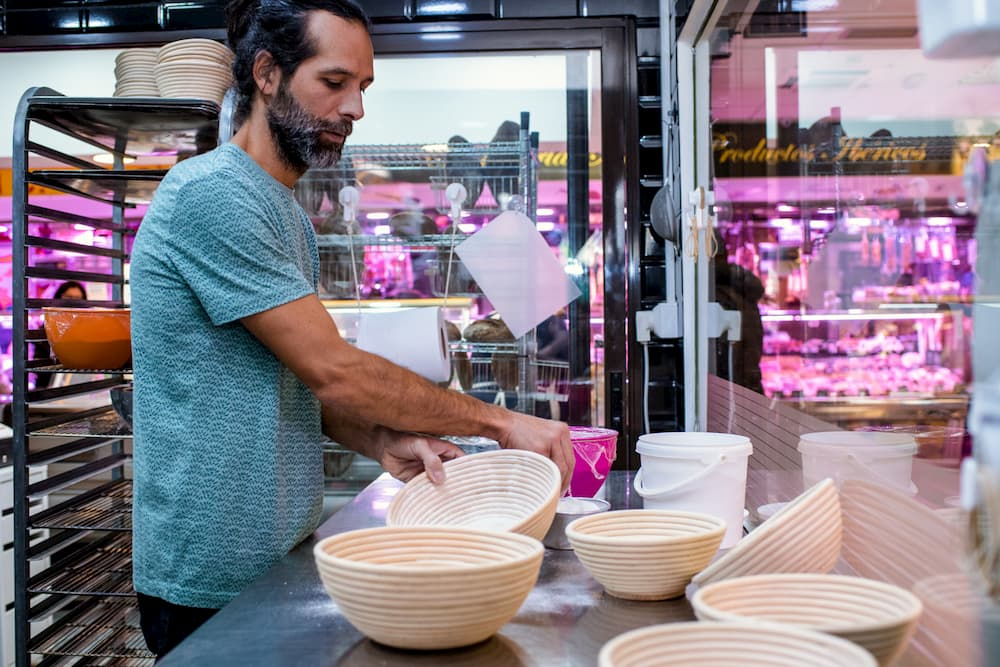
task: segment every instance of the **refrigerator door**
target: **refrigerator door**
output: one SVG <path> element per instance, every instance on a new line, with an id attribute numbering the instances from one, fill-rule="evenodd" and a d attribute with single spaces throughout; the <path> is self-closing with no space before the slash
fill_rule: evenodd
<path id="1" fill-rule="evenodd" d="M 777 2 L 694 2 L 680 28 L 677 53 L 682 154 L 685 333 L 687 429 L 745 435 L 752 441 L 747 487 L 748 528 L 755 529 L 805 490 L 830 478 L 839 489 L 842 565 L 851 573 L 910 589 L 924 602 L 924 612 L 899 664 L 993 664 L 996 660 L 997 561 L 977 556 L 995 549 L 997 479 L 991 454 L 995 427 L 996 306 L 993 208 L 1000 139 L 995 112 L 1000 96 L 995 57 L 934 60 L 923 51 L 915 2 L 872 0 Z M 973 560 L 965 550 L 967 526 L 976 550 Z M 971 574 L 963 564 L 972 560 L 979 566 Z M 967 422 L 973 399 L 973 436 Z"/>

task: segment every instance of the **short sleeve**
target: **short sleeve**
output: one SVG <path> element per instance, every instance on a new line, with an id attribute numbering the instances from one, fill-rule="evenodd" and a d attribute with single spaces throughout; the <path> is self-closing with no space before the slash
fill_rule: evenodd
<path id="1" fill-rule="evenodd" d="M 193 180 L 178 189 L 172 224 L 176 226 L 169 251 L 174 268 L 189 285 L 215 326 L 221 325 L 271 309 L 315 292 L 314 284 L 307 278 L 299 259 L 300 250 L 294 240 L 295 226 L 300 224 L 294 202 L 290 197 L 285 206 L 271 192 L 255 191 L 235 173 L 228 179 L 217 173 L 213 178 Z"/>

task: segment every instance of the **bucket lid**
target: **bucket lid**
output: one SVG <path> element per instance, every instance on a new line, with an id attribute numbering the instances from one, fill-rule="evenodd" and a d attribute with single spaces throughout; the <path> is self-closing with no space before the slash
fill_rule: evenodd
<path id="1" fill-rule="evenodd" d="M 736 434 L 701 432 L 667 432 L 641 435 L 636 446 L 637 453 L 652 455 L 670 455 L 688 457 L 709 451 L 736 456 L 749 456 L 753 450 L 751 442 L 746 436 Z"/>
<path id="2" fill-rule="evenodd" d="M 831 431 L 801 434 L 797 450 L 802 453 L 823 455 L 844 454 L 863 449 L 866 456 L 874 458 L 884 458 L 914 455 L 918 448 L 912 434 L 874 431 Z"/>

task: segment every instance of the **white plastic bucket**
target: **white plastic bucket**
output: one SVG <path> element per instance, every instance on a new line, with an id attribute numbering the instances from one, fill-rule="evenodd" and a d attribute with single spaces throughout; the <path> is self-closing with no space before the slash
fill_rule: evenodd
<path id="1" fill-rule="evenodd" d="M 845 479 L 861 479 L 876 482 L 910 494 L 916 494 L 916 488 L 911 481 L 912 459 L 917 450 L 917 445 L 912 435 L 904 433 L 844 431 L 833 431 L 801 434 L 798 449 L 802 456 L 803 485 L 808 488 L 825 478 L 832 478 L 838 488 Z"/>
<path id="2" fill-rule="evenodd" d="M 641 466 L 636 474 L 633 485 L 636 491 L 643 499 L 643 507 L 651 509 L 668 509 L 699 512 L 722 518 L 728 525 L 720 548 L 728 548 L 736 544 L 742 536 L 748 458 L 752 452 L 752 444 L 747 437 L 733 434 L 694 432 L 674 432 L 641 435 L 635 448 L 641 459 Z"/>

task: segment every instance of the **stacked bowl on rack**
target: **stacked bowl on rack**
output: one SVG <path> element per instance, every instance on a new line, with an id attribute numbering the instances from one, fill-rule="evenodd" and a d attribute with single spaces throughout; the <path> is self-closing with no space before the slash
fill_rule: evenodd
<path id="1" fill-rule="evenodd" d="M 159 97 L 159 92 L 154 71 L 157 62 L 158 48 L 134 48 L 121 51 L 115 58 L 115 70 L 116 84 L 114 96 L 119 97 Z"/>
<path id="2" fill-rule="evenodd" d="M 232 81 L 231 68 L 234 54 L 225 46 L 210 39 L 187 39 L 166 44 L 159 49 L 154 70 L 160 96 L 171 98 L 189 98 L 210 100 L 221 104 L 224 96 Z"/>

